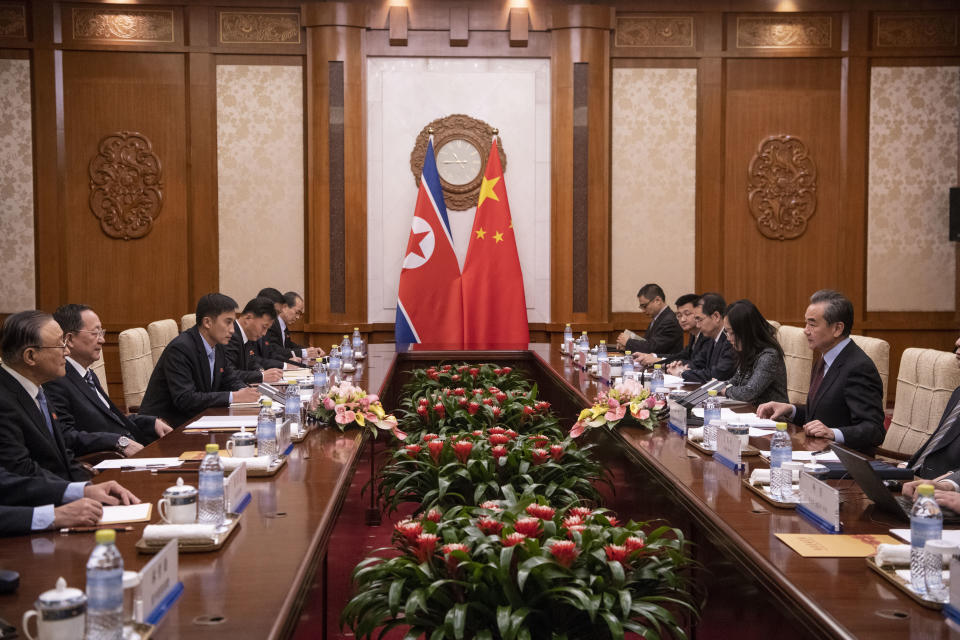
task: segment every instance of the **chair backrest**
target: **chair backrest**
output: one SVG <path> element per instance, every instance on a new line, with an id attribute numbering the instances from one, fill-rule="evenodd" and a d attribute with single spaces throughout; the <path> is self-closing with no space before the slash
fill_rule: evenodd
<path id="1" fill-rule="evenodd" d="M 903 352 L 897 378 L 896 399 L 892 420 L 881 448 L 909 455 L 915 453 L 935 430 L 952 393 L 960 383 L 960 368 L 953 353 L 929 349 L 909 348 Z"/>
<path id="2" fill-rule="evenodd" d="M 781 328 L 781 323 L 777 321 L 773 320 L 768 320 L 768 322 L 775 330 L 779 330 L 780 326 Z"/>
<path id="3" fill-rule="evenodd" d="M 171 319 L 167 319 L 152 322 L 147 327 L 154 364 L 158 362 L 161 355 L 169 342 L 178 336 L 177 323 Z"/>
<path id="4" fill-rule="evenodd" d="M 101 357 L 90 366 L 90 370 L 94 372 L 98 379 L 101 386 L 109 397 L 109 390 L 107 381 L 107 377 L 105 369 L 105 360 L 101 352 Z"/>
<path id="5" fill-rule="evenodd" d="M 777 338 L 783 350 L 787 372 L 787 387 L 789 403 L 802 404 L 806 402 L 813 362 L 813 353 L 808 344 L 802 328 L 787 325 L 783 325 L 778 328 Z"/>
<path id="6" fill-rule="evenodd" d="M 180 323 L 180 331 L 182 332 L 186 331 L 196 325 L 196 313 L 190 313 L 182 316 Z"/>
<path id="7" fill-rule="evenodd" d="M 146 329 L 138 327 L 122 331 L 119 335 L 119 344 L 120 360 L 124 399 L 128 410 L 132 407 L 136 407 L 140 405 L 154 367 L 149 336 Z"/>
<path id="8" fill-rule="evenodd" d="M 858 335 L 850 335 L 851 339 L 871 358 L 877 368 L 881 378 L 883 390 L 883 407 L 886 408 L 889 377 L 889 365 L 890 347 L 887 341 L 877 338 Z"/>

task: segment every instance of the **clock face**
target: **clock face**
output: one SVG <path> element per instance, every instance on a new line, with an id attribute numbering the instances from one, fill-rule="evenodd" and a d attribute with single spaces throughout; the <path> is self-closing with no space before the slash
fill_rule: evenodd
<path id="1" fill-rule="evenodd" d="M 479 151 L 473 144 L 462 138 L 456 138 L 446 143 L 438 149 L 436 159 L 439 176 L 450 185 L 465 185 L 476 179 L 482 169 L 482 161 Z"/>

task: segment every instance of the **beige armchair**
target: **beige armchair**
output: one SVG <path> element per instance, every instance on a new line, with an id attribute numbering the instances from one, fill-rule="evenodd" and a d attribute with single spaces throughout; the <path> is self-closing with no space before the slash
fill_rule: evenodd
<path id="1" fill-rule="evenodd" d="M 781 325 L 777 334 L 779 342 L 784 352 L 787 375 L 787 381 L 788 401 L 793 404 L 802 404 L 806 402 L 813 362 L 813 353 L 808 344 L 802 328 L 786 325 Z"/>
<path id="2" fill-rule="evenodd" d="M 180 331 L 183 332 L 191 328 L 196 325 L 196 313 L 190 313 L 182 316 L 180 323 Z"/>
<path id="3" fill-rule="evenodd" d="M 929 349 L 909 348 L 904 351 L 898 372 L 895 404 L 892 420 L 881 448 L 883 453 L 906 460 L 915 453 L 936 429 L 953 390 L 960 385 L 960 371 L 953 353 Z"/>
<path id="4" fill-rule="evenodd" d="M 154 365 L 158 362 L 168 343 L 178 336 L 177 323 L 171 319 L 166 319 L 152 322 L 147 327 Z"/>
<path id="5" fill-rule="evenodd" d="M 877 338 L 858 335 L 850 335 L 851 339 L 871 358 L 877 368 L 882 381 L 883 393 L 883 407 L 886 408 L 889 377 L 889 361 L 890 347 L 887 341 Z"/>
<path id="6" fill-rule="evenodd" d="M 119 342 L 120 360 L 124 399 L 128 411 L 135 411 L 141 403 L 154 367 L 154 363 L 151 351 L 150 340 L 145 328 L 134 328 L 122 331 L 119 335 Z"/>
<path id="7" fill-rule="evenodd" d="M 781 323 L 777 321 L 773 320 L 768 320 L 768 322 L 775 330 L 779 330 L 781 326 Z"/>

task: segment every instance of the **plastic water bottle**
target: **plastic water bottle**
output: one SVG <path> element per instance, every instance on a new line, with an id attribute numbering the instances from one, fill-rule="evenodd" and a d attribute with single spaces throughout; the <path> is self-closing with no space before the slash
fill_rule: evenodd
<path id="1" fill-rule="evenodd" d="M 343 370 L 347 370 L 350 367 L 355 366 L 354 353 L 351 341 L 348 335 L 344 334 L 343 339 L 340 346 L 340 350 Z"/>
<path id="2" fill-rule="evenodd" d="M 256 433 L 258 453 L 258 456 L 269 456 L 272 463 L 277 457 L 277 440 L 276 417 L 272 407 L 272 401 L 268 399 L 263 401 L 258 417 Z"/>
<path id="3" fill-rule="evenodd" d="M 219 444 L 206 444 L 206 453 L 199 468 L 198 513 L 198 523 L 219 525 L 223 523 L 225 514 L 224 495 L 224 468 L 219 456 Z"/>
<path id="4" fill-rule="evenodd" d="M 650 389 L 653 391 L 665 386 L 664 373 L 661 364 L 656 364 L 650 379 Z M 717 419 L 719 419 L 719 412 L 717 415 Z M 706 416 L 705 418 L 705 424 L 707 424 Z"/>
<path id="5" fill-rule="evenodd" d="M 339 384 L 341 373 L 341 361 L 338 345 L 332 345 L 332 346 L 329 356 L 328 368 L 329 376 L 329 383 L 332 385 Z"/>
<path id="6" fill-rule="evenodd" d="M 566 323 L 563 336 L 563 340 L 564 350 L 567 355 L 572 355 L 573 337 L 573 333 L 572 328 L 570 323 Z"/>
<path id="7" fill-rule="evenodd" d="M 358 327 L 354 327 L 352 338 L 352 346 L 354 354 L 355 359 L 359 357 L 363 354 L 363 341 Z"/>
<path id="8" fill-rule="evenodd" d="M 326 368 L 322 361 L 318 359 L 313 368 L 313 375 L 314 393 L 323 393 L 327 391 L 328 379 Z"/>
<path id="9" fill-rule="evenodd" d="M 659 404 L 660 402 L 664 406 L 667 404 L 669 392 L 669 389 L 665 387 L 657 387 L 654 393 L 655 401 Z"/>
<path id="10" fill-rule="evenodd" d="M 927 540 L 937 540 L 942 538 L 943 518 L 940 508 L 933 498 L 935 487 L 931 484 L 920 484 L 916 490 L 918 497 L 911 510 L 911 555 L 910 564 L 911 586 L 915 592 L 922 594 L 926 593 L 925 572 L 926 559 L 924 547 Z"/>
<path id="11" fill-rule="evenodd" d="M 784 464 L 792 461 L 792 442 L 785 422 L 777 422 L 776 430 L 771 440 L 770 473 L 770 490 L 772 498 L 782 501 L 789 501 L 792 496 L 792 470 L 783 467 Z"/>
<path id="12" fill-rule="evenodd" d="M 705 448 L 712 450 L 716 450 L 716 426 L 713 422 L 719 422 L 721 418 L 719 398 L 718 400 L 716 390 L 710 390 L 706 399 L 700 404 L 703 409 L 704 435 L 703 443 Z M 657 389 L 653 382 L 651 382 L 651 389 Z M 658 371 L 655 368 L 654 377 Z M 660 380 L 660 387 L 664 383 Z M 662 379 L 662 371 L 660 375 Z"/>
<path id="13" fill-rule="evenodd" d="M 625 351 L 622 363 L 622 377 L 625 379 L 631 379 L 635 377 L 635 370 L 631 351 Z"/>
<path id="14" fill-rule="evenodd" d="M 600 340 L 597 351 L 597 355 L 598 371 L 600 371 L 604 363 L 608 363 L 609 359 L 606 342 L 605 340 Z"/>
<path id="15" fill-rule="evenodd" d="M 90 556 L 86 566 L 86 585 L 87 605 L 85 639 L 90 640 L 120 640 L 123 636 L 123 558 L 115 546 L 116 532 L 112 529 L 100 529 L 95 534 L 96 546 Z"/>
<path id="16" fill-rule="evenodd" d="M 578 351 L 588 353 L 590 349 L 590 346 L 587 332 L 583 331 L 579 339 L 578 347 Z"/>
<path id="17" fill-rule="evenodd" d="M 293 423 L 299 425 L 301 422 L 301 404 L 300 389 L 298 384 L 294 379 L 288 385 L 285 394 L 285 418 L 293 421 Z"/>

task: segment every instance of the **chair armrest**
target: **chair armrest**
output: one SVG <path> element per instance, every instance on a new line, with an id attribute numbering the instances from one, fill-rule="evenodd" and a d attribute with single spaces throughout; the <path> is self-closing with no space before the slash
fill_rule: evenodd
<path id="1" fill-rule="evenodd" d="M 909 461 L 912 456 L 913 455 L 886 449 L 881 447 L 876 447 L 874 454 L 877 457 L 882 457 L 892 459 L 898 461 Z"/>

